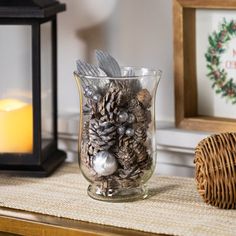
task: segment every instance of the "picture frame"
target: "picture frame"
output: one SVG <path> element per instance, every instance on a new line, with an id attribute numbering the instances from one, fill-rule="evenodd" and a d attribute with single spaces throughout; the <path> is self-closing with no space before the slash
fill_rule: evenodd
<path id="1" fill-rule="evenodd" d="M 191 130 L 213 132 L 225 132 L 236 131 L 236 119 L 224 117 L 225 118 L 214 116 L 200 115 L 198 109 L 198 95 L 196 69 L 196 12 L 198 9 L 221 10 L 236 10 L 236 0 L 230 0 L 222 1 L 220 0 L 173 0 L 173 26 L 174 48 L 174 85 L 175 91 L 175 121 L 176 127 Z"/>

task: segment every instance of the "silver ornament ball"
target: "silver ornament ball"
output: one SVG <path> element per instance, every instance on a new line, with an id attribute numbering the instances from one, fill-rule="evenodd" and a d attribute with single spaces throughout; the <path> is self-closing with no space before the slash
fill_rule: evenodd
<path id="1" fill-rule="evenodd" d="M 93 99 L 95 102 L 99 102 L 101 99 L 101 95 L 99 94 L 94 94 L 93 97 Z"/>
<path id="2" fill-rule="evenodd" d="M 117 160 L 116 159 L 110 152 L 106 151 L 99 151 L 95 156 L 93 160 L 93 168 L 98 175 L 101 176 L 107 176 L 112 174 L 117 170 L 118 166 Z"/>
<path id="3" fill-rule="evenodd" d="M 123 135 L 125 134 L 126 128 L 125 126 L 120 126 L 120 128 L 119 126 L 117 130 L 118 134 Z"/>
<path id="4" fill-rule="evenodd" d="M 130 136 L 130 137 L 134 135 L 134 129 L 130 128 L 127 129 L 125 134 L 128 136 Z"/>
<path id="5" fill-rule="evenodd" d="M 119 121 L 119 122 L 123 123 L 127 121 L 128 119 L 128 113 L 124 111 L 120 112 L 120 113 L 118 117 Z"/>
<path id="6" fill-rule="evenodd" d="M 90 88 L 92 87 L 86 86 L 84 90 L 84 95 L 87 97 L 91 97 L 93 94 L 93 90 Z"/>
<path id="7" fill-rule="evenodd" d="M 127 122 L 130 123 L 134 123 L 135 119 L 135 116 L 133 114 L 129 114 L 128 117 L 128 118 Z"/>

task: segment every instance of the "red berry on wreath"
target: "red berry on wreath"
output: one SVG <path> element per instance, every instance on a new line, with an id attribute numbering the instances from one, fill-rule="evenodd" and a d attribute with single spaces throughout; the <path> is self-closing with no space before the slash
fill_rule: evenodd
<path id="1" fill-rule="evenodd" d="M 214 71 L 213 73 L 215 78 L 217 79 L 221 76 L 220 75 L 219 71 Z"/>
<path id="2" fill-rule="evenodd" d="M 223 41 L 225 37 L 227 32 L 225 31 L 227 30 L 225 30 L 221 32 L 220 35 L 220 40 Z"/>
<path id="3" fill-rule="evenodd" d="M 222 48 L 222 45 L 219 41 L 217 44 L 217 48 Z"/>
<path id="4" fill-rule="evenodd" d="M 229 96 L 232 96 L 233 94 L 233 90 L 231 89 L 230 88 L 227 92 Z"/>
<path id="5" fill-rule="evenodd" d="M 234 24 L 233 24 L 231 28 L 233 29 L 231 30 L 236 30 L 236 23 Z"/>
<path id="6" fill-rule="evenodd" d="M 225 36 L 227 32 L 227 30 L 223 30 L 222 32 L 222 36 Z"/>

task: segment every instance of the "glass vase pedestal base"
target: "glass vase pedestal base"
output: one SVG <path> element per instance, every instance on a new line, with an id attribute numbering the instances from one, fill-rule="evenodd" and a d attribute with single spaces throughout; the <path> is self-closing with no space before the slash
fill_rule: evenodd
<path id="1" fill-rule="evenodd" d="M 144 199 L 147 198 L 148 194 L 148 191 L 145 185 L 140 186 L 132 188 L 128 188 L 110 189 L 106 189 L 108 190 L 101 189 L 101 187 L 95 184 L 92 184 L 88 186 L 87 192 L 90 197 L 96 200 L 111 202 L 127 202 Z"/>

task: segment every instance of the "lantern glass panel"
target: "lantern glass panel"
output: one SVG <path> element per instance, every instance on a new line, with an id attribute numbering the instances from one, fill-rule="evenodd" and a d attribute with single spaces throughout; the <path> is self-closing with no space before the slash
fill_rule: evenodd
<path id="1" fill-rule="evenodd" d="M 41 118 L 42 126 L 42 148 L 44 148 L 52 142 L 54 137 L 53 130 L 53 87 L 52 54 L 52 26 L 51 22 L 46 22 L 48 23 L 41 24 L 41 104 L 42 120 Z"/>
<path id="2" fill-rule="evenodd" d="M 0 154 L 7 153 L 33 153 L 33 120 L 32 97 L 32 57 L 31 34 L 31 26 L 27 25 L 0 25 Z"/>

